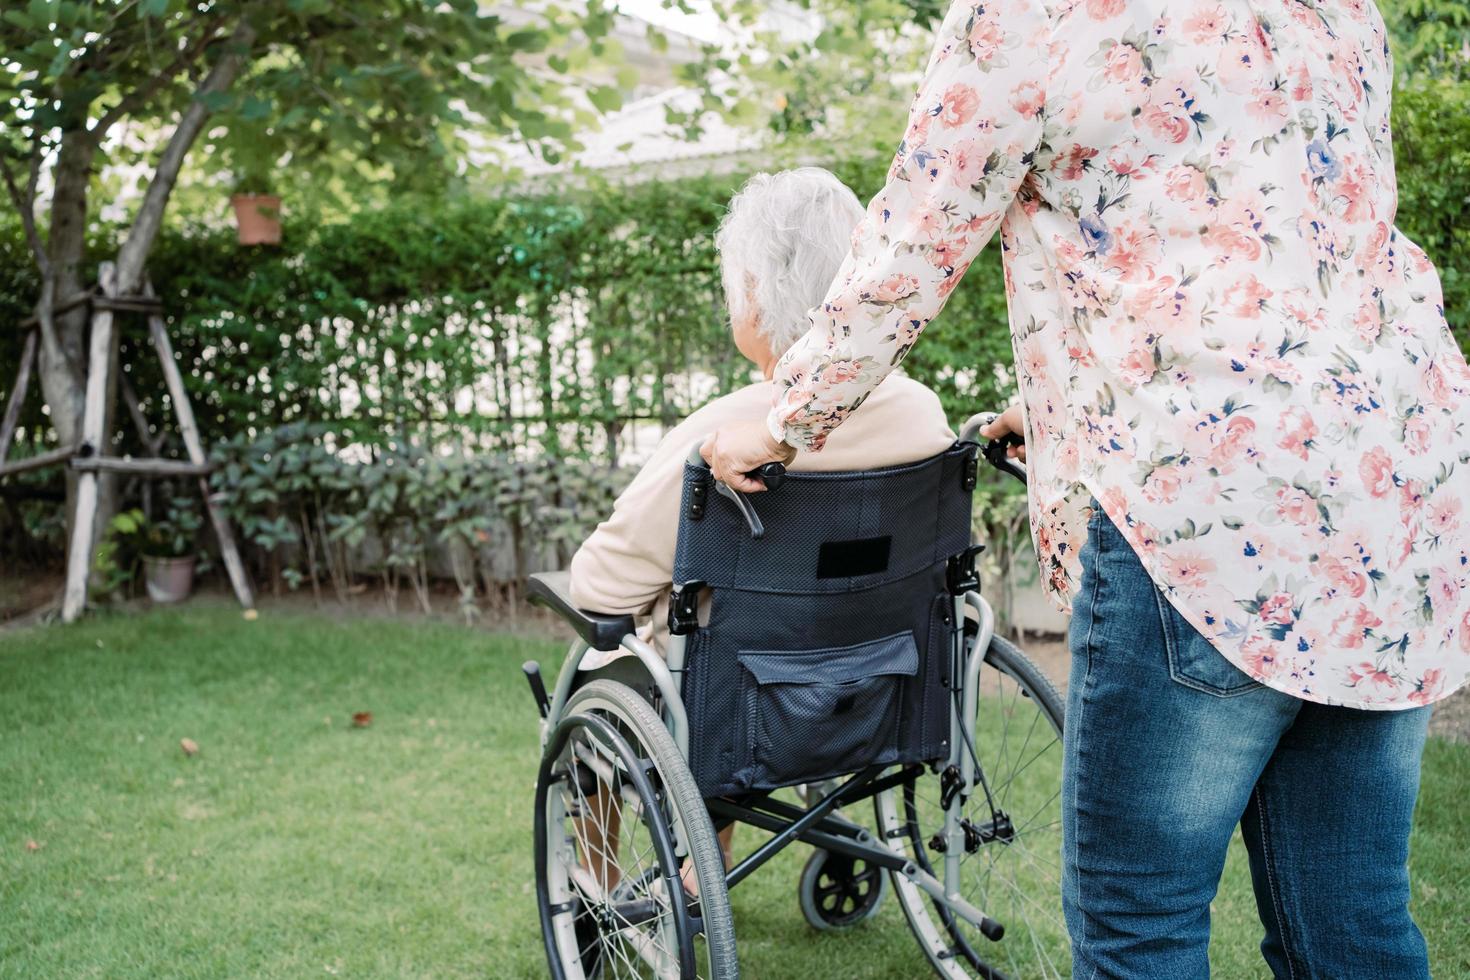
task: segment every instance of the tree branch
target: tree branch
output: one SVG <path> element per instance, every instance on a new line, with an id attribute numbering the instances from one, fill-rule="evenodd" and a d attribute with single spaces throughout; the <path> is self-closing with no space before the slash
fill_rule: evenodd
<path id="1" fill-rule="evenodd" d="M 50 274 L 50 262 L 38 232 L 35 217 L 35 200 L 41 153 L 39 137 L 33 143 L 29 175 L 24 193 L 17 185 L 9 161 L 4 154 L 0 152 L 0 172 L 8 192 L 21 218 L 27 243 L 31 249 L 38 268 L 44 278 Z"/>
<path id="2" fill-rule="evenodd" d="M 256 28 L 242 19 L 226 41 L 227 48 L 197 88 L 166 145 L 127 238 L 119 252 L 117 264 L 118 292 L 122 295 L 134 295 L 141 284 L 144 263 L 159 229 L 167 203 L 188 152 L 211 112 L 206 97 L 229 89 L 247 60 L 248 54 L 256 39 Z"/>
<path id="3" fill-rule="evenodd" d="M 197 38 L 180 49 L 173 60 L 146 82 L 123 96 L 118 103 L 104 113 L 89 130 L 100 140 L 116 122 L 140 108 L 162 87 L 175 79 L 176 74 L 196 60 L 209 44 L 218 39 L 217 29 L 223 21 L 217 19 L 206 25 L 205 30 Z"/>

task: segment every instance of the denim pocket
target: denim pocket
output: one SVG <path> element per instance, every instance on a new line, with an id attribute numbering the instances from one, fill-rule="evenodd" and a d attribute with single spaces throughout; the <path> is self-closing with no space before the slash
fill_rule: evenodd
<path id="1" fill-rule="evenodd" d="M 756 785 L 784 785 L 853 771 L 875 763 L 886 763 L 896 757 L 902 681 L 919 672 L 918 652 L 912 633 L 905 633 L 848 648 L 794 652 L 762 651 L 741 652 L 737 657 L 754 680 L 752 759 L 763 771 Z"/>
<path id="2" fill-rule="evenodd" d="M 1182 685 L 1218 697 L 1231 697 L 1262 689 L 1262 685 L 1228 660 L 1175 610 L 1161 591 L 1156 586 L 1154 591 L 1164 635 L 1171 679 Z"/>

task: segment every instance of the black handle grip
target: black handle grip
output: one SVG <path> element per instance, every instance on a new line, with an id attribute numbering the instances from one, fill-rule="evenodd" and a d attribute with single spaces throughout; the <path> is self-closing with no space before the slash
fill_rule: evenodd
<path id="1" fill-rule="evenodd" d="M 747 474 L 751 478 L 759 480 L 765 485 L 767 490 L 776 490 L 784 480 L 786 469 L 781 462 L 770 462 Z"/>
<path id="2" fill-rule="evenodd" d="M 991 466 L 1016 478 L 1022 482 L 1026 483 L 1026 472 L 1007 455 L 1007 450 L 1011 447 L 1024 446 L 1024 438 L 1017 433 L 1012 432 L 991 440 L 981 448 L 982 454 Z"/>

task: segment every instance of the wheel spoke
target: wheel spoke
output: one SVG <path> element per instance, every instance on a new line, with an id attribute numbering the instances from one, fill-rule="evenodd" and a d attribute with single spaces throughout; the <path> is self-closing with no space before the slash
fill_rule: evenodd
<path id="1" fill-rule="evenodd" d="M 1033 713 L 1025 738 L 1017 754 L 1018 759 L 1024 756 L 1037 724 L 1042 718 L 1042 713 L 1038 711 Z M 1014 784 L 1017 771 L 1013 763 L 1012 770 L 1008 773 L 1004 784 L 1006 788 L 1002 793 L 1001 808 L 1004 809 L 1008 800 L 1010 789 Z M 1018 685 L 1016 690 L 1020 690 Z"/>
<path id="2" fill-rule="evenodd" d="M 1007 926 L 1006 938 L 995 944 L 982 939 L 976 929 L 911 890 L 899 893 L 914 924 L 916 915 L 933 923 L 918 935 L 950 936 L 956 958 L 930 957 L 946 976 L 983 974 L 982 963 L 1016 978 L 1059 978 L 1065 975 L 1068 948 L 1060 911 L 1060 707 L 1049 687 L 1031 680 L 1035 670 L 1000 640 L 999 662 L 987 656 L 978 677 L 983 690 L 973 717 L 963 719 L 974 747 L 977 767 L 975 787 L 963 804 L 964 817 L 985 836 L 975 850 L 960 855 L 957 886 L 968 901 Z M 942 854 L 927 849 L 931 837 L 942 830 L 945 815 L 939 804 L 940 780 L 926 773 L 901 790 L 892 791 L 880 807 L 895 807 L 884 828 L 904 830 L 900 841 L 924 868 L 936 868 L 943 879 Z"/>
<path id="3" fill-rule="evenodd" d="M 539 860 L 552 862 L 546 873 L 560 883 L 548 890 L 554 901 L 569 902 L 571 915 L 554 928 L 555 945 L 547 950 L 571 966 L 574 956 L 589 976 L 598 970 L 603 978 L 681 976 L 684 959 L 693 948 L 696 977 L 710 978 L 709 919 L 698 933 L 685 932 L 678 903 L 684 900 L 677 855 L 698 852 L 683 837 L 694 826 L 678 816 L 661 772 L 641 743 L 644 730 L 622 716 L 609 716 L 611 730 L 586 723 L 569 732 L 551 769 L 543 769 L 545 808 L 546 832 L 537 831 L 545 849 Z M 703 805 L 686 776 L 685 807 Z M 564 915 L 543 908 L 543 917 Z M 704 850 L 715 850 L 712 837 Z"/>

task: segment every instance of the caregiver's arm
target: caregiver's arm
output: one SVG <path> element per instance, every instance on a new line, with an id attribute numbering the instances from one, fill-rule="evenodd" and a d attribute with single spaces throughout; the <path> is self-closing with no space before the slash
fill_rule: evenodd
<path id="1" fill-rule="evenodd" d="M 853 246 L 822 306 L 808 313 L 813 328 L 783 356 L 774 374 L 779 393 L 764 430 L 752 423 L 713 435 L 703 450 L 717 477 L 748 493 L 762 488 L 743 474 L 788 452 L 785 445 L 819 451 L 826 437 L 906 355 L 1000 223 L 1031 166 L 1031 156 L 1041 140 L 1050 26 L 1040 0 L 992 0 L 983 4 L 955 2 L 945 19 L 887 181 L 854 233 Z"/>

